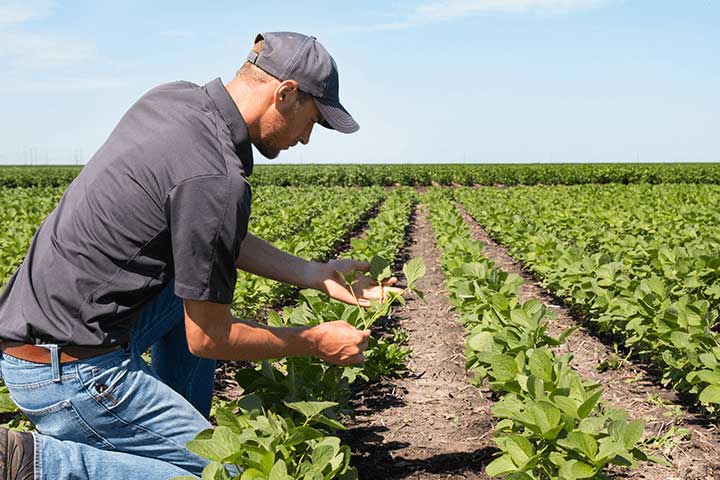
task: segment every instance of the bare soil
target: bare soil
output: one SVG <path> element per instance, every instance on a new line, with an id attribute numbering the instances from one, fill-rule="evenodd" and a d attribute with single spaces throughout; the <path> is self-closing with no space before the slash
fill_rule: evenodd
<path id="1" fill-rule="evenodd" d="M 656 374 L 651 367 L 620 359 L 617 368 L 599 372 L 597 366 L 604 361 L 611 361 L 615 352 L 606 339 L 599 338 L 582 325 L 566 342 L 564 350 L 573 354 L 572 365 L 582 377 L 602 384 L 605 390 L 604 399 L 611 404 L 627 409 L 632 418 L 646 420 L 646 438 L 658 437 L 664 440 L 659 449 L 648 453 L 658 456 L 663 456 L 671 463 L 671 467 L 646 463 L 636 471 L 612 470 L 613 477 L 652 480 L 701 480 L 720 479 L 720 428 L 697 408 L 687 405 L 671 390 L 660 385 Z M 556 335 L 578 323 L 563 303 L 543 288 L 540 282 L 517 261 L 508 254 L 508 249 L 494 241 L 482 227 L 459 205 L 460 210 L 471 229 L 474 238 L 483 243 L 485 255 L 504 271 L 520 275 L 525 280 L 519 294 L 522 301 L 533 299 L 543 302 L 557 315 L 550 325 L 550 333 Z M 677 429 L 687 429 L 690 433 L 690 439 L 679 433 Z"/>
<path id="2" fill-rule="evenodd" d="M 360 393 L 355 400 L 356 419 L 343 436 L 343 441 L 351 446 L 360 478 L 409 479 L 485 479 L 484 469 L 495 451 L 491 440 L 492 417 L 489 411 L 492 402 L 483 396 L 482 392 L 469 384 L 464 367 L 465 359 L 463 330 L 446 300 L 443 288 L 444 277 L 425 206 L 418 209 L 411 231 L 410 257 L 423 256 L 428 271 L 418 286 L 425 294 L 427 305 L 417 298 L 410 298 L 406 306 L 397 310 L 392 320 L 409 333 L 409 344 L 413 350 L 408 377 L 373 386 Z"/>

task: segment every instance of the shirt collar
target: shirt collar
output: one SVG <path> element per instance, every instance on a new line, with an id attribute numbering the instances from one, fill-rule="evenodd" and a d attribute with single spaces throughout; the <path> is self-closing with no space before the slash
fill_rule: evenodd
<path id="1" fill-rule="evenodd" d="M 254 162 L 252 149 L 247 126 L 235 103 L 219 77 L 205 84 L 205 89 L 228 126 L 231 134 L 231 139 L 245 171 L 245 175 L 249 176 L 252 172 Z"/>

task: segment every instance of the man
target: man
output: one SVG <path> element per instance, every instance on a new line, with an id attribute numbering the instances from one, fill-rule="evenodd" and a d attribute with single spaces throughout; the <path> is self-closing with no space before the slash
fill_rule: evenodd
<path id="1" fill-rule="evenodd" d="M 278 250 L 247 232 L 251 193 L 247 179 L 253 168 L 252 144 L 268 159 L 299 143 L 308 144 L 315 123 L 349 134 L 359 127 L 339 102 L 337 66 L 317 39 L 292 32 L 259 34 L 247 62 L 226 87 L 217 79 L 202 87 L 184 81 L 163 85 L 145 94 L 123 117 L 108 139 L 68 188 L 54 211 L 42 222 L 25 259 L 0 297 L 0 369 L 14 400 L 41 432 L 33 435 L 0 429 L 0 478 L 41 479 L 167 478 L 180 475 L 199 475 L 207 462 L 184 448 L 186 443 L 207 427 L 214 379 L 215 359 L 256 360 L 289 356 L 315 356 L 340 365 L 361 363 L 369 334 L 338 320 L 310 328 L 270 328 L 257 322 L 233 318 L 230 308 L 238 268 L 279 281 L 322 290 L 338 300 L 354 302 L 339 273 L 367 269 L 366 263 L 350 261 L 308 262 Z M 382 295 L 383 288 L 364 279 L 355 292 L 363 303 Z M 152 369 L 139 356 L 147 349 L 152 347 Z"/>

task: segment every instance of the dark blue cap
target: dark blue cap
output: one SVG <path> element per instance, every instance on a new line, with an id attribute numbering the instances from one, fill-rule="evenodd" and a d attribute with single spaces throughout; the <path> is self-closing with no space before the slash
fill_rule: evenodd
<path id="1" fill-rule="evenodd" d="M 251 51 L 247 60 L 282 82 L 291 78 L 297 82 L 300 90 L 313 96 L 315 103 L 323 118 L 323 126 L 344 133 L 353 133 L 360 127 L 339 101 L 339 82 L 337 65 L 332 57 L 316 38 L 293 32 L 267 32 L 256 35 L 255 43 L 264 39 L 264 46 L 259 53 Z"/>

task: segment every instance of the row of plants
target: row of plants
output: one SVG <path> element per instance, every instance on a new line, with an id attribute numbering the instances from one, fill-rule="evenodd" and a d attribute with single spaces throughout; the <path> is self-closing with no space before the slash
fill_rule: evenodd
<path id="1" fill-rule="evenodd" d="M 222 479 L 357 479 L 357 472 L 350 464 L 350 451 L 334 433 L 345 428 L 342 423 L 344 416 L 352 414 L 349 404 L 352 389 L 381 377 L 402 374 L 409 349 L 392 340 L 398 336 L 397 332 L 371 335 L 362 366 L 333 366 L 315 358 L 297 357 L 261 362 L 255 367 L 237 371 L 236 380 L 243 389 L 244 396 L 240 400 L 219 403 L 213 410 L 218 427 L 201 433 L 196 439 L 188 444 L 188 448 L 211 461 L 203 473 L 203 478 Z M 415 288 L 415 283 L 425 274 L 422 259 L 412 259 L 402 267 L 406 284 L 401 293 L 392 292 L 383 302 L 374 302 L 368 309 L 337 302 L 316 291 L 308 290 L 300 292 L 300 301 L 296 307 L 286 307 L 279 313 L 271 312 L 267 319 L 270 326 L 310 326 L 341 319 L 360 329 L 371 329 L 377 322 L 390 314 L 393 303 L 404 303 L 403 294 Z M 415 199 L 414 191 L 401 189 L 390 193 L 362 239 L 354 240 L 348 257 L 371 260 L 370 276 L 381 283 L 392 275 L 392 267 L 399 258 Z M 349 286 L 357 279 L 348 275 L 345 279 Z M 385 254 L 385 258 L 374 255 L 381 252 Z"/>
<path id="2" fill-rule="evenodd" d="M 251 179 L 252 185 L 304 186 L 315 185 L 319 186 L 428 185 L 438 184 L 443 185 L 512 185 L 614 183 L 626 184 L 631 183 L 705 183 L 720 184 L 720 163 L 634 164 L 467 164 L 401 164 L 393 165 L 377 163 L 360 165 L 255 165 Z M 81 170 L 81 166 L 0 166 L 0 187 L 67 186 Z"/>
<path id="3" fill-rule="evenodd" d="M 491 409 L 497 420 L 493 437 L 500 453 L 485 469 L 489 476 L 505 475 L 512 480 L 600 478 L 609 464 L 635 468 L 638 460 L 649 459 L 637 446 L 643 436 L 643 421 L 628 419 L 627 411 L 602 403 L 602 385 L 581 379 L 571 366 L 572 354 L 557 355 L 556 349 L 575 329 L 568 329 L 555 339 L 547 334 L 548 321 L 553 315 L 542 303 L 532 300 L 521 302 L 518 295 L 522 280 L 519 276 L 502 271 L 483 255 L 482 244 L 473 240 L 468 227 L 455 207 L 451 191 L 430 190 L 422 200 L 428 205 L 437 243 L 442 252 L 442 265 L 446 275 L 446 289 L 466 331 L 467 368 L 476 374 L 472 382 L 478 387 L 487 384 L 499 399 Z"/>
<path id="4" fill-rule="evenodd" d="M 718 308 L 720 301 L 720 214 L 715 206 L 720 203 L 720 187 L 707 185 L 633 185 L 622 188 L 611 186 L 538 187 L 502 190 L 490 189 L 464 190 L 457 193 L 457 198 L 466 205 L 469 213 L 543 281 L 545 287 L 560 297 L 597 330 L 608 335 L 635 356 L 660 369 L 663 383 L 694 397 L 711 413 L 717 413 L 720 403 L 720 333 L 718 329 Z"/>

